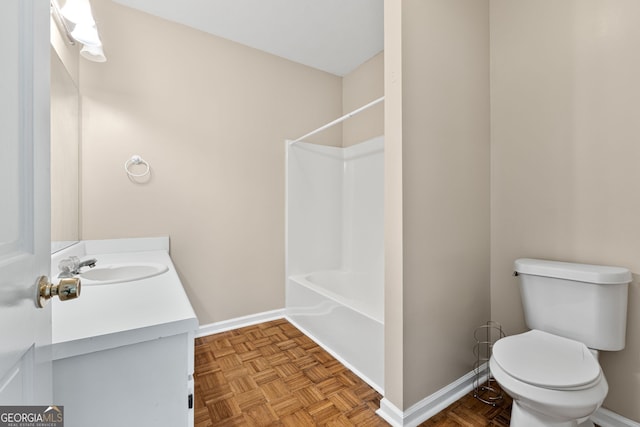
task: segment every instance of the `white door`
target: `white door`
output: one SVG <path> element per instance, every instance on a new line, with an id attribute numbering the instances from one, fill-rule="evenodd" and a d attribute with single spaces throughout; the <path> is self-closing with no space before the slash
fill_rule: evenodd
<path id="1" fill-rule="evenodd" d="M 49 0 L 2 0 L 0 15 L 0 405 L 52 405 L 51 368 L 51 316 L 50 305 L 43 310 L 36 307 L 36 282 L 39 275 L 49 275 L 50 265 L 49 126 L 49 36 Z"/>

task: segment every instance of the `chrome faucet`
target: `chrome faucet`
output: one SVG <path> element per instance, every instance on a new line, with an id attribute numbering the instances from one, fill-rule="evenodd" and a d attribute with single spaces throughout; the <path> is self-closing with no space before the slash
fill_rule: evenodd
<path id="1" fill-rule="evenodd" d="M 96 265 L 97 261 L 98 260 L 94 258 L 90 258 L 79 262 L 76 269 L 71 272 L 74 274 L 79 274 L 81 268 L 86 267 L 94 268 Z"/>
<path id="2" fill-rule="evenodd" d="M 92 268 L 96 266 L 97 260 L 94 258 L 87 259 L 82 261 L 76 256 L 71 256 L 68 258 L 63 259 L 59 262 L 58 267 L 60 271 L 59 278 L 65 278 L 72 277 L 81 273 L 80 269 L 84 267 L 88 267 Z"/>

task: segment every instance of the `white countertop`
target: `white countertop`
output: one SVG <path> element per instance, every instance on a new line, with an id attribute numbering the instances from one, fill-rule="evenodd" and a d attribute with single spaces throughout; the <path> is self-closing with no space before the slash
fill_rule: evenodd
<path id="1" fill-rule="evenodd" d="M 149 262 L 167 264 L 168 271 L 157 276 L 130 282 L 96 285 L 82 285 L 79 298 L 63 302 L 54 298 L 52 309 L 53 337 L 53 356 L 54 360 L 122 346 L 183 333 L 194 333 L 198 328 L 198 320 L 183 288 L 169 255 L 169 238 L 155 238 L 103 240 L 99 241 L 83 241 L 53 255 L 51 281 L 57 283 L 59 259 L 74 255 L 82 259 L 97 258 L 97 266 L 114 263 Z"/>

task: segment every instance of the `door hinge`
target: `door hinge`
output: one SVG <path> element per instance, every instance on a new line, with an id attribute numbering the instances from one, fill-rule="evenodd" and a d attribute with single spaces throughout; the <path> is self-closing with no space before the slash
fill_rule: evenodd
<path id="1" fill-rule="evenodd" d="M 193 409 L 193 394 L 189 394 L 188 397 L 188 407 L 189 409 Z"/>

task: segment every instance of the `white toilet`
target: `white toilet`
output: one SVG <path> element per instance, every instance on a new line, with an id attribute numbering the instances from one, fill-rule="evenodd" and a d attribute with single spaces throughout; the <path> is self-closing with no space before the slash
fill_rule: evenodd
<path id="1" fill-rule="evenodd" d="M 628 285 L 631 280 L 630 270 L 623 268 L 530 259 L 515 260 L 515 273 L 519 278 L 520 288 L 526 323 L 530 331 L 501 339 L 494 344 L 490 365 L 491 373 L 504 391 L 513 398 L 511 425 L 516 427 L 559 426 L 594 426 L 589 418 L 601 405 L 608 392 L 608 385 L 598 362 L 598 350 L 614 351 L 623 349 L 625 345 Z"/>

